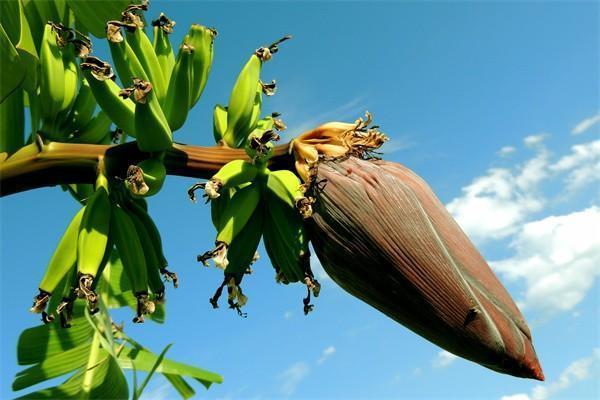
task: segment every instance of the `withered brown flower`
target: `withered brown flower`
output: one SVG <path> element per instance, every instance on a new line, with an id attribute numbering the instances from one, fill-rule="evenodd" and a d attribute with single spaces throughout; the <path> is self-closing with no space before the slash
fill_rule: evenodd
<path id="1" fill-rule="evenodd" d="M 532 344 L 530 332 L 518 308 L 478 251 L 425 182 L 413 172 L 399 164 L 378 160 L 365 160 L 349 156 L 329 160 L 322 158 L 312 167 L 309 192 L 316 198 L 312 218 L 308 220 L 309 232 L 315 251 L 327 273 L 344 289 L 430 341 L 455 354 L 502 373 L 543 380 L 544 376 Z"/>

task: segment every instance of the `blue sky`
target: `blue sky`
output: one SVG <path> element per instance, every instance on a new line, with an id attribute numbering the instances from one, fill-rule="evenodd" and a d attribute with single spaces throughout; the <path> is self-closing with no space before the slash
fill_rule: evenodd
<path id="1" fill-rule="evenodd" d="M 295 35 L 264 68 L 263 80 L 277 79 L 279 92 L 267 101 L 265 112 L 280 111 L 289 128 L 288 138 L 320 123 L 333 120 L 352 121 L 369 109 L 391 140 L 383 148 L 386 159 L 405 164 L 426 179 L 481 250 L 522 309 L 533 331 L 534 343 L 548 381 L 542 383 L 501 375 L 448 354 L 346 293 L 322 275 L 323 290 L 311 315 L 302 316 L 303 287 L 276 286 L 265 254 L 243 286 L 249 298 L 246 320 L 226 309 L 212 310 L 207 300 L 220 282 L 220 271 L 199 266 L 194 257 L 211 247 L 214 237 L 207 206 L 189 203 L 185 191 L 195 180 L 170 176 L 162 192 L 150 201 L 150 209 L 163 234 L 168 258 L 182 280 L 179 290 L 168 292 L 167 324 L 126 325 L 131 336 L 157 351 L 174 341 L 168 356 L 222 373 L 226 381 L 206 391 L 197 387 L 202 398 L 420 398 L 466 398 L 506 400 L 586 399 L 600 396 L 600 293 L 597 282 L 600 271 L 600 190 L 599 7 L 597 2 L 424 2 L 265 2 L 151 2 L 151 17 L 162 11 L 178 22 L 172 40 L 177 44 L 193 21 L 219 29 L 211 81 L 176 140 L 187 143 L 212 144 L 212 105 L 226 102 L 237 73 L 254 49 L 289 33 Z M 57 187 L 13 195 L 1 200 L 0 338 L 1 398 L 11 397 L 10 383 L 17 370 L 15 344 L 20 331 L 39 322 L 28 310 L 49 256 L 78 205 Z M 156 378 L 148 388 L 148 398 L 176 398 L 165 380 Z M 116 321 L 129 321 L 131 316 L 126 312 L 115 314 Z M 104 45 L 95 40 L 97 54 L 106 55 Z"/>

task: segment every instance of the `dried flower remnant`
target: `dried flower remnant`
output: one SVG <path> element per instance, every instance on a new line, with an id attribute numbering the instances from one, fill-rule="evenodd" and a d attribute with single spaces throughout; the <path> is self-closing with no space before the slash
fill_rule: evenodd
<path id="1" fill-rule="evenodd" d="M 308 228 L 315 251 L 329 275 L 346 290 L 422 336 L 455 354 L 502 373 L 543 380 L 543 374 L 532 344 L 530 332 L 519 310 L 478 252 L 425 183 L 411 171 L 394 163 L 349 157 L 344 159 L 318 161 L 311 176 L 312 192 L 316 199 Z M 317 182 L 326 182 L 317 188 Z"/>

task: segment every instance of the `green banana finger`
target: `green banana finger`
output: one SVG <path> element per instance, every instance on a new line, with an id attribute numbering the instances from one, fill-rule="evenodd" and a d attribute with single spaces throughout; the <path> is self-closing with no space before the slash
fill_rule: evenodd
<path id="1" fill-rule="evenodd" d="M 136 29 L 128 27 L 121 22 L 117 21 L 109 21 L 107 24 L 107 38 L 114 65 L 121 83 L 125 87 L 132 86 L 134 78 L 140 79 L 148 81 L 148 75 L 138 57 L 130 45 L 123 36 L 121 28 L 130 29 Z"/>
<path id="2" fill-rule="evenodd" d="M 193 77 L 190 90 L 190 99 L 189 108 L 192 108 L 199 100 L 208 80 L 212 64 L 214 52 L 214 40 L 218 32 L 214 29 L 205 27 L 194 23 L 190 28 L 189 33 L 189 43 L 195 50 L 192 61 Z"/>
<path id="3" fill-rule="evenodd" d="M 167 86 L 168 82 L 165 78 L 159 61 L 152 44 L 150 40 L 143 29 L 143 24 L 133 29 L 126 29 L 127 44 L 128 43 L 140 62 L 147 75 L 148 79 L 152 84 L 156 92 L 156 95 L 159 101 L 162 102 L 167 92 Z M 135 77 L 143 79 L 140 75 Z"/>
<path id="4" fill-rule="evenodd" d="M 61 110 L 63 105 L 65 84 L 64 79 L 64 72 L 65 68 L 61 50 L 58 43 L 60 39 L 59 27 L 51 23 L 44 25 L 44 31 L 42 41 L 40 47 L 40 101 L 44 105 L 41 109 L 43 117 L 49 120 L 53 120 Z"/>
<path id="5" fill-rule="evenodd" d="M 99 298 L 93 289 L 94 281 L 99 272 L 105 255 L 109 240 L 110 217 L 111 209 L 108 193 L 108 180 L 101 174 L 97 177 L 95 193 L 88 200 L 84 214 L 81 221 L 77 243 L 77 253 L 78 289 L 80 297 L 85 297 L 91 309 L 95 309 Z"/>
<path id="6" fill-rule="evenodd" d="M 137 312 L 133 322 L 138 323 L 144 322 L 144 314 L 151 314 L 155 309 L 154 303 L 149 300 L 148 293 L 148 274 L 142 245 L 137 235 L 135 226 L 127 212 L 118 205 L 113 203 L 111 215 L 111 226 L 115 245 L 120 254 L 124 269 L 129 280 L 133 291 L 137 299 Z"/>
<path id="7" fill-rule="evenodd" d="M 48 264 L 44 275 L 39 285 L 39 294 L 34 298 L 34 302 L 31 311 L 37 313 L 45 312 L 46 306 L 55 290 L 68 271 L 75 267 L 77 259 L 77 248 L 80 226 L 86 207 L 85 205 L 78 211 L 70 222 L 62 236 Z"/>
<path id="8" fill-rule="evenodd" d="M 81 65 L 84 77 L 89 85 L 96 101 L 104 113 L 114 122 L 117 127 L 121 129 L 128 135 L 134 137 L 136 136 L 135 127 L 135 105 L 131 99 L 127 99 L 120 96 L 121 88 L 111 79 L 115 76 L 112 71 L 112 67 L 107 63 L 95 57 L 87 57 Z"/>
<path id="9" fill-rule="evenodd" d="M 89 84 L 86 79 L 81 79 L 81 84 L 77 96 L 66 121 L 66 125 L 74 130 L 80 130 L 89 123 L 93 116 L 97 104 Z"/>
<path id="10" fill-rule="evenodd" d="M 216 143 L 222 143 L 223 137 L 227 129 L 227 108 L 221 105 L 217 104 L 214 108 L 213 115 L 213 132 L 214 138 Z"/>
<path id="11" fill-rule="evenodd" d="M 177 60 L 170 78 L 167 95 L 163 107 L 164 113 L 172 132 L 182 127 L 188 115 L 190 100 L 190 92 L 191 86 L 194 48 L 184 41 L 180 48 Z"/>
<path id="12" fill-rule="evenodd" d="M 153 43 L 153 47 L 162 70 L 163 76 L 166 82 L 169 82 L 173 68 L 175 64 L 175 56 L 168 35 L 172 33 L 175 22 L 171 20 L 162 13 L 161 13 L 158 19 L 152 22 L 154 34 Z"/>
<path id="13" fill-rule="evenodd" d="M 204 188 L 205 196 L 211 199 L 218 198 L 222 189 L 237 187 L 243 183 L 253 181 L 256 177 L 260 169 L 255 165 L 247 161 L 238 159 L 229 162 L 222 167 L 209 181 L 204 184 L 195 184 L 188 192 L 192 201 L 195 201 L 194 191 L 199 188 Z"/>

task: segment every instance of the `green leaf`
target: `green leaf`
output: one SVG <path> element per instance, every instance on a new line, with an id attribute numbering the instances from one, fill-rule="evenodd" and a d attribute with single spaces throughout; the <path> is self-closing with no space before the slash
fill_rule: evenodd
<path id="1" fill-rule="evenodd" d="M 84 318 L 74 318 L 71 323 L 72 327 L 68 329 L 63 329 L 57 321 L 49 324 L 27 329 L 21 333 L 17 347 L 17 360 L 20 365 L 27 365 L 42 362 L 47 358 L 88 342 L 91 340 L 93 329 Z"/>
<path id="2" fill-rule="evenodd" d="M 156 372 L 168 374 L 192 377 L 200 382 L 208 389 L 212 383 L 222 383 L 223 377 L 218 374 L 185 364 L 168 359 L 164 359 L 157 368 Z M 154 353 L 139 346 L 134 348 L 129 347 L 125 347 L 119 356 L 119 363 L 122 368 L 131 369 L 134 363 L 137 370 L 146 371 L 150 371 L 159 357 Z"/>
<path id="3" fill-rule="evenodd" d="M 194 389 L 179 375 L 165 373 L 163 374 L 166 378 L 184 399 L 192 398 L 195 394 Z"/>
<path id="4" fill-rule="evenodd" d="M 3 26 L 0 24 L 0 54 L 2 55 L 0 58 L 0 104 L 11 93 L 20 86 L 25 76 L 25 71 L 21 64 L 21 59 L 16 49 L 10 40 Z"/>
<path id="5" fill-rule="evenodd" d="M 11 388 L 15 391 L 20 390 L 41 382 L 69 373 L 86 365 L 90 350 L 90 344 L 86 343 L 60 353 L 54 355 L 47 358 L 40 363 L 18 372 L 13 383 Z"/>
<path id="6" fill-rule="evenodd" d="M 121 369 L 115 359 L 102 349 L 98 349 L 99 361 L 88 368 L 82 369 L 68 379 L 62 384 L 58 386 L 40 390 L 18 398 L 19 399 L 62 399 L 69 398 L 92 399 L 128 399 L 128 388 L 126 379 Z"/>
<path id="7" fill-rule="evenodd" d="M 34 93 L 37 87 L 37 72 L 39 60 L 35 45 L 29 25 L 28 21 L 25 15 L 24 6 L 20 0 L 18 2 L 18 11 L 19 13 L 18 17 L 20 22 L 19 41 L 15 46 L 20 56 L 22 65 L 25 71 L 25 78 L 23 82 L 23 88 L 30 93 Z"/>
<path id="8" fill-rule="evenodd" d="M 156 370 L 162 362 L 166 353 L 170 348 L 173 344 L 168 344 L 158 357 L 156 361 L 151 369 L 140 387 L 135 390 L 134 395 L 134 400 L 136 400 L 140 397 Z M 134 364 L 135 366 L 135 361 Z"/>

